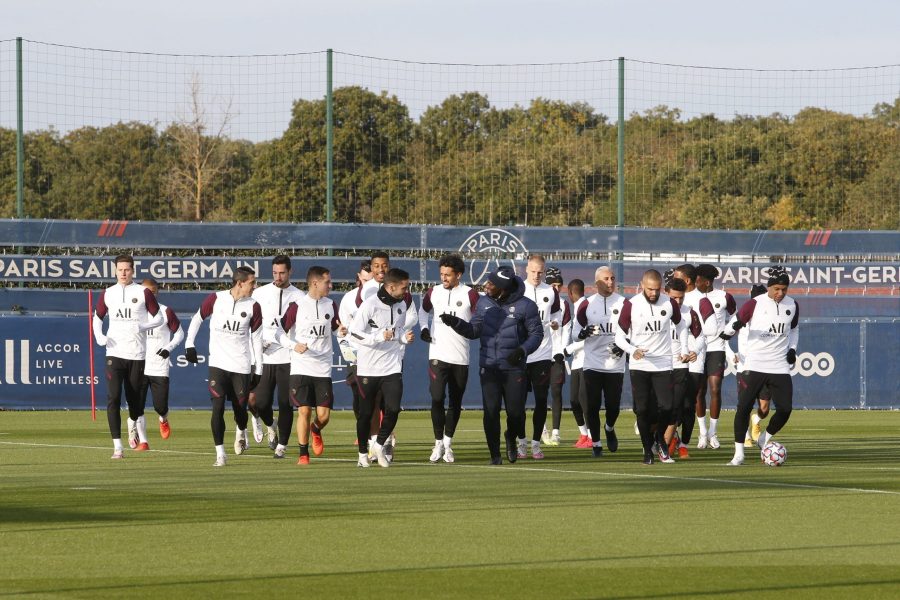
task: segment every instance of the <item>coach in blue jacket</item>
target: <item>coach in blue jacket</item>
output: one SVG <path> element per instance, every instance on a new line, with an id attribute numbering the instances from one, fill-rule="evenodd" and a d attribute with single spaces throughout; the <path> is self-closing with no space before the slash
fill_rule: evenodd
<path id="1" fill-rule="evenodd" d="M 486 296 L 480 297 L 470 323 L 450 314 L 440 314 L 441 320 L 461 335 L 470 339 L 480 339 L 480 371 L 483 399 L 483 424 L 492 464 L 502 464 L 500 449 L 500 403 L 505 401 L 507 416 L 507 429 L 504 434 L 508 460 L 515 463 L 517 457 L 516 436 L 525 438 L 525 405 L 527 394 L 527 378 L 525 372 L 525 358 L 537 349 L 543 338 L 543 327 L 536 304 L 524 296 L 524 284 L 511 267 L 501 267 L 489 275 L 484 287 Z"/>

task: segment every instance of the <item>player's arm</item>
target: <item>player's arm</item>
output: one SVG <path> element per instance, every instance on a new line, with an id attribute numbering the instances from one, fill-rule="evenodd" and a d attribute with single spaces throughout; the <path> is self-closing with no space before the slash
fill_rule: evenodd
<path id="1" fill-rule="evenodd" d="M 432 329 L 431 318 L 433 311 L 433 305 L 431 301 L 432 292 L 434 287 L 428 289 L 422 298 L 422 302 L 418 312 L 418 321 L 420 328 L 420 337 L 424 342 L 429 343 L 433 342 L 431 333 Z"/>
<path id="2" fill-rule="evenodd" d="M 404 316 L 404 321 L 397 339 L 401 344 L 407 344 L 412 343 L 412 339 L 408 339 L 407 333 L 412 332 L 419 322 L 418 313 L 415 303 L 411 294 L 407 293 L 402 300 L 406 306 L 406 312 Z"/>
<path id="3" fill-rule="evenodd" d="M 289 351 L 294 351 L 298 342 L 290 337 L 290 331 L 295 327 L 298 308 L 297 302 L 291 302 L 285 310 L 279 321 L 279 326 L 275 328 L 273 342 L 279 346 Z"/>
<path id="4" fill-rule="evenodd" d="M 795 300 L 795 312 L 791 323 L 791 327 L 788 336 L 789 348 L 795 352 L 798 346 L 799 338 L 799 305 Z"/>
<path id="5" fill-rule="evenodd" d="M 552 351 L 555 359 L 565 352 L 565 347 L 569 344 L 572 330 L 572 316 L 568 301 L 560 300 L 563 306 L 562 313 L 561 327 L 557 331 L 553 332 L 552 343 Z"/>
<path id="6" fill-rule="evenodd" d="M 697 314 L 699 318 L 704 336 L 716 337 L 721 332 L 721 327 L 724 327 L 724 323 L 720 325 L 718 318 L 713 307 L 712 302 L 705 296 L 699 300 Z"/>
<path id="7" fill-rule="evenodd" d="M 525 315 L 525 326 L 527 333 L 527 337 L 520 347 L 524 350 L 525 356 L 532 354 L 542 343 L 544 336 L 544 327 L 536 304 L 529 301 L 522 303 L 526 306 Z"/>
<path id="8" fill-rule="evenodd" d="M 263 338 L 262 315 L 261 308 L 258 302 L 254 302 L 250 322 L 250 339 L 252 354 L 254 359 L 255 373 L 257 376 L 261 376 L 263 368 Z"/>
<path id="9" fill-rule="evenodd" d="M 676 301 L 670 298 L 670 305 L 672 310 L 671 319 L 676 329 L 676 336 L 680 346 L 680 356 L 686 356 L 689 354 L 688 344 L 689 330 L 689 324 L 682 317 L 680 308 Z"/>
<path id="10" fill-rule="evenodd" d="M 147 311 L 151 318 L 147 321 L 138 324 L 138 329 L 142 332 L 162 326 L 166 321 L 164 313 L 160 309 L 158 302 L 153 294 L 148 288 L 144 288 L 144 300 Z"/>
<path id="11" fill-rule="evenodd" d="M 459 335 L 468 339 L 478 339 L 482 331 L 485 311 L 489 308 L 490 301 L 480 297 L 471 318 L 468 322 L 455 315 L 445 314 L 438 315 L 444 324 L 452 329 Z"/>
<path id="12" fill-rule="evenodd" d="M 352 339 L 358 344 L 373 347 L 375 347 L 386 342 L 383 335 L 383 331 L 374 320 L 368 308 L 370 304 L 364 304 L 358 309 L 349 329 L 349 333 Z"/>
<path id="13" fill-rule="evenodd" d="M 166 314 L 166 326 L 172 334 L 172 337 L 169 344 L 156 353 L 160 354 L 164 349 L 168 355 L 184 341 L 185 337 L 185 333 L 177 316 L 171 308 L 167 308 L 165 312 Z"/>
<path id="14" fill-rule="evenodd" d="M 628 337 L 632 325 L 631 321 L 632 303 L 626 299 L 623 304 L 615 331 L 615 345 L 632 356 L 639 348 L 636 346 L 632 345 Z"/>
<path id="15" fill-rule="evenodd" d="M 192 317 L 188 330 L 185 342 L 185 355 L 188 361 L 194 363 L 198 363 L 198 358 L 195 346 L 196 337 L 204 320 L 212 314 L 216 299 L 216 294 L 212 292 L 203 302 L 198 310 Z"/>
<path id="16" fill-rule="evenodd" d="M 689 327 L 688 346 L 689 351 L 697 355 L 701 353 L 706 349 L 707 343 L 705 333 L 699 316 L 695 310 L 690 309 L 691 323 Z"/>
<path id="17" fill-rule="evenodd" d="M 96 341 L 99 346 L 105 346 L 107 343 L 107 337 L 103 332 L 103 319 L 107 316 L 108 310 L 105 304 L 105 291 L 99 295 L 99 298 L 95 306 L 92 321 L 92 330 Z"/>
<path id="18" fill-rule="evenodd" d="M 720 337 L 727 340 L 731 338 L 738 331 L 748 323 L 750 322 L 754 313 L 756 304 L 756 300 L 752 298 L 743 304 L 739 311 L 734 315 L 730 321 L 725 327 Z"/>

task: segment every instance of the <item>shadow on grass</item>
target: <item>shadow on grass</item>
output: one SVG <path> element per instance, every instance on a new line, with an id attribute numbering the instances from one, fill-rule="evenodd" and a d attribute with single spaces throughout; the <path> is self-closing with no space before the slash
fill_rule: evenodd
<path id="1" fill-rule="evenodd" d="M 117 522 L 134 521 L 134 517 L 124 513 L 120 514 L 115 513 L 101 514 L 94 512 L 44 508 L 45 507 L 19 506 L 10 506 L 0 505 L 0 524 L 6 525 L 11 524 L 65 524 L 78 523 L 82 524 L 96 522 L 110 523 Z"/>

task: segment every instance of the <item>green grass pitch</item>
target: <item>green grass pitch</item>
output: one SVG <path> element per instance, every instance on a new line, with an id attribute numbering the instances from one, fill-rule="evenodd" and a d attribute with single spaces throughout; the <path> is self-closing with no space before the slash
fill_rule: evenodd
<path id="1" fill-rule="evenodd" d="M 465 411 L 455 442 L 457 464 L 427 464 L 432 438 L 428 412 L 406 412 L 400 416 L 396 462 L 391 468 L 356 468 L 352 414 L 337 412 L 325 433 L 326 453 L 307 467 L 297 466 L 294 440 L 287 460 L 274 461 L 267 446 L 254 444 L 244 456 L 233 456 L 231 413 L 226 414 L 229 465 L 215 470 L 208 412 L 172 412 L 173 436 L 162 442 L 149 411 L 151 453 L 126 452 L 126 459 L 113 462 L 104 412 L 93 423 L 86 412 L 0 412 L 0 598 L 182 598 L 695 598 L 899 598 L 900 586 L 900 412 L 796 411 L 780 439 L 788 449 L 788 462 L 781 468 L 764 467 L 750 452 L 747 466 L 729 468 L 732 411 L 722 414 L 721 450 L 692 450 L 692 458 L 673 465 L 642 466 L 631 413 L 621 415 L 619 452 L 594 461 L 588 451 L 572 448 L 574 425 L 570 414 L 563 415 L 564 446 L 546 449 L 547 459 L 488 467 L 479 411 Z"/>

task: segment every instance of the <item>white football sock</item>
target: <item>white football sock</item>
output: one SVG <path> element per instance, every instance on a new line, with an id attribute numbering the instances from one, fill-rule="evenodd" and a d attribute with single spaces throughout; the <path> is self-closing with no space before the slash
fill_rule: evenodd
<path id="1" fill-rule="evenodd" d="M 699 429 L 699 433 L 701 437 L 708 437 L 708 432 L 705 415 L 704 417 L 697 417 Z"/>
<path id="2" fill-rule="evenodd" d="M 444 435 L 446 436 L 443 436 L 443 447 L 446 448 L 450 448 L 452 443 L 452 438 L 448 436 Z"/>
<path id="3" fill-rule="evenodd" d="M 717 434 L 717 427 L 718 419 L 710 417 L 709 422 L 708 436 L 713 436 Z"/>
<path id="4" fill-rule="evenodd" d="M 531 445 L 533 450 L 539 450 L 540 448 L 540 441 L 538 440 L 532 440 Z"/>
<path id="5" fill-rule="evenodd" d="M 599 440 L 595 442 L 592 442 L 592 446 L 602 448 L 602 442 L 603 441 Z"/>
<path id="6" fill-rule="evenodd" d="M 551 436 L 554 437 L 559 437 L 560 435 L 560 430 L 558 429 L 553 429 L 552 432 Z"/>
<path id="7" fill-rule="evenodd" d="M 142 443 L 148 443 L 146 428 L 146 421 L 144 415 L 141 415 L 138 419 L 136 424 L 139 440 Z"/>
<path id="8" fill-rule="evenodd" d="M 582 425 L 578 427 L 580 435 L 585 436 L 589 435 L 588 434 L 588 429 L 586 425 Z"/>
<path id="9" fill-rule="evenodd" d="M 166 415 L 162 415 L 158 417 L 159 422 L 162 423 L 167 422 L 168 413 L 164 414 Z"/>
<path id="10" fill-rule="evenodd" d="M 744 457 L 744 447 L 742 442 L 735 442 L 735 452 L 734 459 L 738 460 L 743 461 Z"/>
<path id="11" fill-rule="evenodd" d="M 276 452 L 283 452 L 286 450 L 286 446 L 283 444 L 279 443 L 276 447 Z"/>
<path id="12" fill-rule="evenodd" d="M 761 420 L 761 419 L 758 414 L 754 412 L 754 413 L 751 414 L 751 423 L 754 424 L 758 424 Z"/>
<path id="13" fill-rule="evenodd" d="M 766 430 L 762 430 L 759 437 L 757 442 L 760 449 L 764 448 L 769 441 L 770 441 L 773 436 L 769 434 Z"/>
<path id="14" fill-rule="evenodd" d="M 609 432 L 610 432 L 614 431 L 614 427 L 609 425 L 608 422 L 605 426 L 605 430 Z"/>
<path id="15" fill-rule="evenodd" d="M 117 451 L 122 451 L 123 447 L 122 442 L 120 438 L 117 438 L 112 440 L 114 445 L 114 450 Z"/>
<path id="16" fill-rule="evenodd" d="M 216 454 L 217 458 L 224 458 L 226 455 L 224 445 L 217 445 L 215 446 Z"/>

